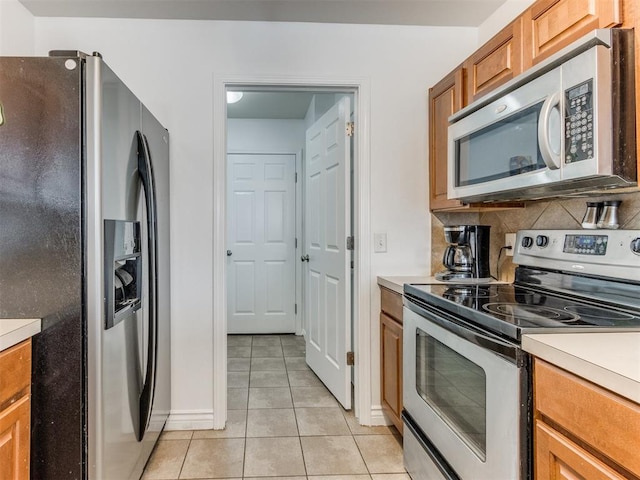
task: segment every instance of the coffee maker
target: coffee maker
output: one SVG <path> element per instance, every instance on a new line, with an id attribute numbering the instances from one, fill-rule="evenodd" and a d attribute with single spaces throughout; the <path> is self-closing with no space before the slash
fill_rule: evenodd
<path id="1" fill-rule="evenodd" d="M 449 244 L 445 250 L 443 257 L 443 265 L 447 270 L 440 272 L 435 275 L 436 280 L 451 282 L 462 281 L 490 281 L 489 256 L 490 225 L 458 225 L 456 226 L 444 226 L 445 239 Z"/>

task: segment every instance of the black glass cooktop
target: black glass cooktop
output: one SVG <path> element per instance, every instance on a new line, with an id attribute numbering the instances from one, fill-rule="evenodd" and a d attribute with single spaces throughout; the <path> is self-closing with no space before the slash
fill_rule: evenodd
<path id="1" fill-rule="evenodd" d="M 601 331 L 626 329 L 640 331 L 640 312 L 603 303 L 591 302 L 513 284 L 466 285 L 460 284 L 434 284 L 432 285 L 405 285 L 405 294 L 409 300 L 413 299 L 439 308 L 489 330 L 519 340 L 522 333 L 534 333 L 543 330 L 557 330 L 588 331 L 597 330 Z"/>

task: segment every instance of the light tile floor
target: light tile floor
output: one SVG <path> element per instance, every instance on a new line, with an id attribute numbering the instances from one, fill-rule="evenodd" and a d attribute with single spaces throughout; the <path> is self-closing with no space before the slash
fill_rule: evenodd
<path id="1" fill-rule="evenodd" d="M 238 480 L 268 477 L 272 480 L 410 480 L 403 467 L 401 439 L 395 427 L 366 427 L 359 425 L 352 412 L 343 409 L 305 363 L 303 338 L 292 335 L 229 335 L 228 340 L 228 420 L 225 430 L 163 432 L 143 476 L 143 480 L 212 479 L 224 478 Z"/>

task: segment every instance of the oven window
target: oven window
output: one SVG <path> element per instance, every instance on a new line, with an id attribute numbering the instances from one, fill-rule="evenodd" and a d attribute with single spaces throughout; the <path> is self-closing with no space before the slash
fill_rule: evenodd
<path id="1" fill-rule="evenodd" d="M 486 375 L 483 369 L 425 332 L 418 328 L 416 342 L 416 386 L 418 393 L 422 398 L 475 453 L 482 460 L 486 460 Z"/>
<path id="2" fill-rule="evenodd" d="M 468 186 L 508 177 L 546 168 L 545 164 L 538 147 L 538 121 L 543 102 L 541 102 L 503 119 L 471 134 L 460 138 L 455 142 L 456 152 L 456 171 L 455 180 L 456 186 Z"/>

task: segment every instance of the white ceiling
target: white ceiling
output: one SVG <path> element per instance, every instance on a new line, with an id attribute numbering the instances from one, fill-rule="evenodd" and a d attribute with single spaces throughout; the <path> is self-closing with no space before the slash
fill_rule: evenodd
<path id="1" fill-rule="evenodd" d="M 19 0 L 36 16 L 171 19 L 301 22 L 439 26 L 466 26 L 477 27 L 507 0 Z"/>

